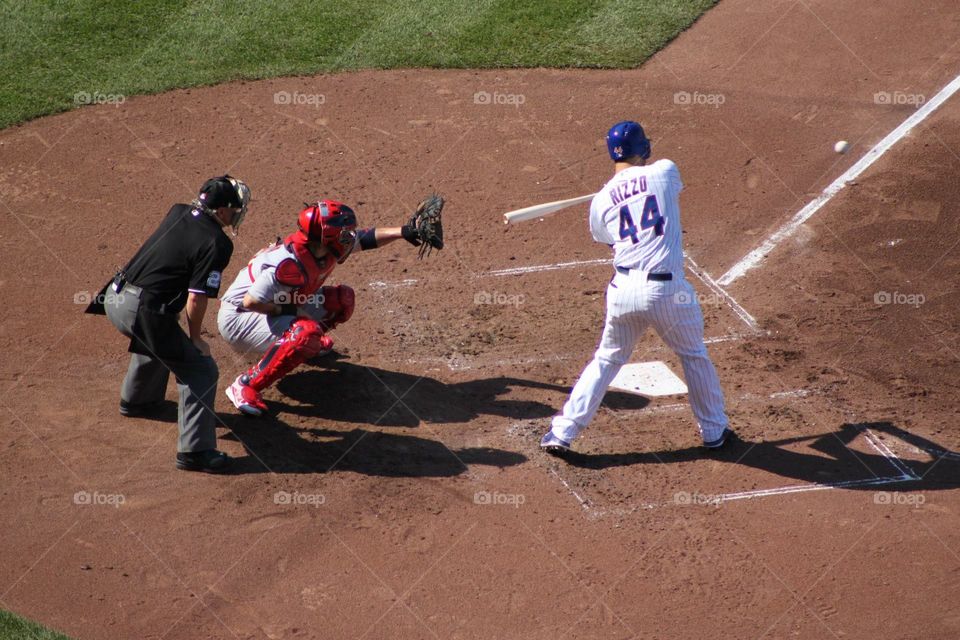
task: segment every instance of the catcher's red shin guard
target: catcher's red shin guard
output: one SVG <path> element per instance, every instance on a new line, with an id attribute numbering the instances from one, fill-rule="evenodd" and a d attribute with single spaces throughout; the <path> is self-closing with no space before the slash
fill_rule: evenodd
<path id="1" fill-rule="evenodd" d="M 307 360 L 332 348 L 333 342 L 329 336 L 324 335 L 324 331 L 316 321 L 305 318 L 298 318 L 268 350 L 260 361 L 245 374 L 245 383 L 258 392 L 268 387 Z"/>
<path id="2" fill-rule="evenodd" d="M 326 286 L 322 287 L 322 292 L 324 297 L 323 305 L 327 313 L 325 323 L 331 329 L 350 319 L 354 310 L 355 302 L 355 292 L 351 287 L 344 285 Z"/>

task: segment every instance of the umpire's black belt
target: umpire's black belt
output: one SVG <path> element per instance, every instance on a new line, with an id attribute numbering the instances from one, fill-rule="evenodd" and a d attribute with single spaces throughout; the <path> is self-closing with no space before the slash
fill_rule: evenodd
<path id="1" fill-rule="evenodd" d="M 672 273 L 647 273 L 647 280 L 652 281 L 672 281 L 673 278 Z M 628 274 L 632 270 L 625 267 L 617 266 L 615 268 L 620 274 Z"/>
<path id="2" fill-rule="evenodd" d="M 123 276 L 118 274 L 114 279 L 112 287 L 117 294 L 126 293 L 138 298 L 143 307 L 160 314 L 165 314 L 176 315 L 176 312 L 169 310 L 167 304 L 158 302 L 148 291 L 125 280 Z"/>

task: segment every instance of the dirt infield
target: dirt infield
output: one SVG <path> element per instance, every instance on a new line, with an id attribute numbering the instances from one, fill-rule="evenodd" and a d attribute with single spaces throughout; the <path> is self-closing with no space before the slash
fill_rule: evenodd
<path id="1" fill-rule="evenodd" d="M 710 285 L 960 72 L 960 10 L 953 1 L 725 1 L 641 69 L 633 71 L 375 71 L 184 90 L 50 117 L 0 132 L 1 289 L 9 300 L 0 328 L 3 429 L 0 433 L 0 605 L 82 638 L 899 638 L 960 637 L 960 501 L 958 359 L 960 96 L 951 99 L 781 245 L 761 266 L 723 290 Z M 302 201 L 330 195 L 356 205 L 363 225 L 399 224 L 422 194 L 437 188 L 447 195 L 448 249 L 421 263 L 405 245 L 350 257 L 333 278 L 358 289 L 359 311 L 336 334 L 338 354 L 305 367 L 266 394 L 275 416 L 259 421 L 239 419 L 222 400 L 221 448 L 241 458 L 238 474 L 213 478 L 173 471 L 175 405 L 164 420 L 121 420 L 116 396 L 126 364 L 123 341 L 103 319 L 81 316 L 83 298 L 136 248 L 171 202 L 188 200 L 205 177 L 227 170 L 249 182 L 255 195 L 227 279 L 259 248 L 288 230 Z M 608 251 L 587 241 L 584 208 L 507 229 L 499 218 L 508 209 L 592 192 L 609 172 L 601 134 L 621 117 L 638 117 L 654 139 L 654 155 L 675 159 L 688 185 L 682 202 L 691 280 L 701 295 L 711 347 L 740 441 L 714 457 L 701 454 L 689 409 L 676 398 L 647 399 L 611 392 L 569 465 L 541 455 L 535 443 L 594 348 L 601 327 Z M 212 338 L 223 383 L 249 364 Z M 638 347 L 633 360 L 678 363 L 651 334 Z M 832 152 L 839 138 L 854 144 L 848 156 Z"/>

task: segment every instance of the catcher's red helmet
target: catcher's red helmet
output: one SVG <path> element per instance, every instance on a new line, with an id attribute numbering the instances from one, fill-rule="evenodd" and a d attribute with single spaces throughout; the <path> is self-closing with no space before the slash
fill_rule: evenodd
<path id="1" fill-rule="evenodd" d="M 348 257 L 356 242 L 356 231 L 357 223 L 355 214 L 350 207 L 340 202 L 332 200 L 323 200 L 306 207 L 298 214 L 298 227 L 308 240 L 319 241 L 342 263 Z"/>

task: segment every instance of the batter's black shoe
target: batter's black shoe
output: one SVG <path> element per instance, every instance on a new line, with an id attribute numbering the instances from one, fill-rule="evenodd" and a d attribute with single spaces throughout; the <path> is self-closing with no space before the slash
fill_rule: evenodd
<path id="1" fill-rule="evenodd" d="M 703 446 L 710 450 L 719 450 L 730 440 L 734 439 L 736 435 L 734 431 L 728 428 L 725 428 L 721 435 L 717 438 L 713 440 L 704 442 Z"/>
<path id="2" fill-rule="evenodd" d="M 164 407 L 164 400 L 144 403 L 130 403 L 121 399 L 119 403 L 119 413 L 125 417 L 137 417 L 152 416 L 160 412 Z"/>
<path id="3" fill-rule="evenodd" d="M 196 452 L 178 452 L 176 458 L 176 468 L 181 470 L 192 471 L 197 471 L 209 473 L 221 473 L 227 471 L 232 463 L 232 459 L 226 454 L 215 449 Z"/>

